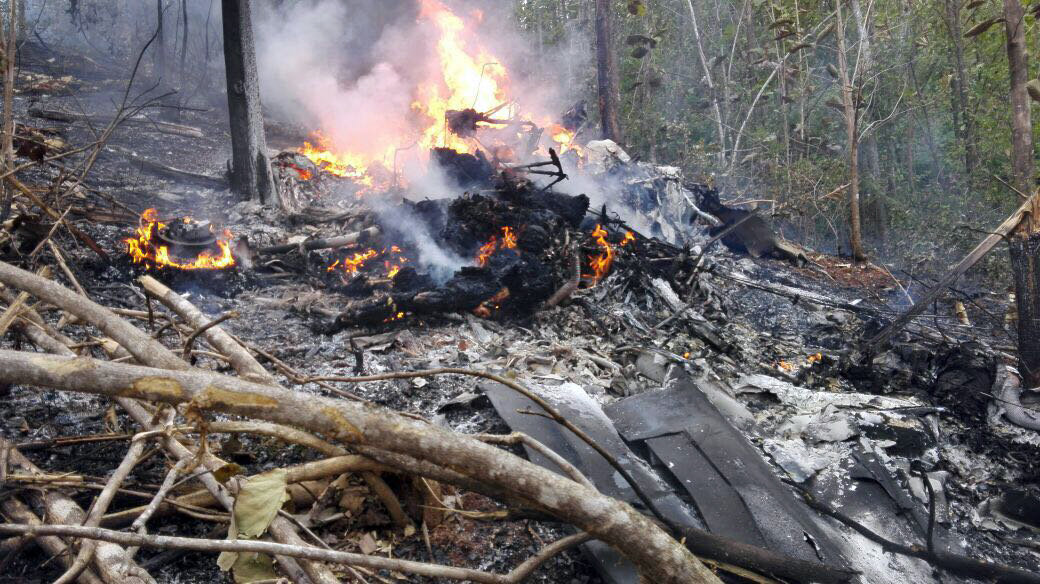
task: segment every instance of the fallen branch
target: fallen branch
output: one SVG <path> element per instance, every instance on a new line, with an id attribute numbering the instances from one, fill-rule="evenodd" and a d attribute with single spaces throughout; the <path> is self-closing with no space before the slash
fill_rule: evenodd
<path id="1" fill-rule="evenodd" d="M 275 378 L 251 356 L 248 351 L 214 322 L 209 327 L 203 328 L 209 319 L 191 303 L 154 278 L 147 275 L 137 279 L 149 295 L 166 306 L 202 334 L 209 344 L 228 358 L 240 376 L 253 381 L 275 383 Z"/>
<path id="2" fill-rule="evenodd" d="M 0 524 L 0 533 L 12 534 L 51 535 L 93 539 L 126 545 L 156 549 L 182 549 L 205 552 L 230 552 L 271 554 L 362 567 L 378 570 L 400 571 L 433 578 L 446 578 L 488 584 L 518 584 L 544 562 L 563 551 L 592 539 L 588 534 L 577 534 L 563 538 L 549 545 L 508 574 L 501 575 L 468 569 L 324 549 L 307 546 L 295 546 L 252 540 L 201 539 L 170 536 L 133 534 L 104 529 L 77 526 L 25 525 Z"/>
<path id="3" fill-rule="evenodd" d="M 873 353 L 915 317 L 921 313 L 946 291 L 947 287 L 951 285 L 979 261 L 1018 226 L 1033 207 L 1036 194 L 1026 200 L 1019 208 L 959 262 L 955 265 L 921 298 L 901 315 L 883 328 L 878 333 L 862 342 L 862 349 L 869 354 Z"/>
<path id="4" fill-rule="evenodd" d="M 93 564 L 99 576 L 106 582 L 125 582 L 129 584 L 155 583 L 153 579 L 137 565 L 130 561 L 126 561 L 125 550 L 119 545 L 112 543 L 98 545 L 98 551 L 95 555 Z M 67 496 L 60 492 L 31 490 L 28 495 L 38 507 L 45 509 L 47 522 L 80 526 L 86 521 L 86 514 L 80 506 Z M 29 473 L 42 474 L 41 470 L 10 445 L 6 440 L 0 439 L 0 448 L 8 450 L 11 463 L 20 467 Z"/>
<path id="5" fill-rule="evenodd" d="M 142 169 L 174 179 L 191 181 L 209 187 L 217 189 L 227 188 L 227 181 L 224 177 L 198 173 L 163 164 L 143 157 L 130 150 L 116 146 L 108 145 L 106 149 L 119 154 L 129 159 L 132 164 Z"/>
<path id="6" fill-rule="evenodd" d="M 84 122 L 94 125 L 107 125 L 118 119 L 118 116 L 108 116 L 83 114 L 58 110 L 52 110 L 40 108 L 30 108 L 29 115 L 38 118 L 69 123 L 76 122 Z M 161 133 L 197 138 L 205 137 L 202 130 L 194 127 L 153 120 L 145 118 L 130 117 L 119 120 L 121 124 L 150 127 Z"/>
<path id="7" fill-rule="evenodd" d="M 342 247 L 371 240 L 381 234 L 381 230 L 376 225 L 355 233 L 337 237 L 310 240 L 295 244 L 282 244 L 259 249 L 257 253 L 261 255 L 270 255 L 290 252 L 298 249 L 309 250 L 330 249 Z"/>
<path id="8" fill-rule="evenodd" d="M 644 577 L 663 584 L 718 583 L 718 579 L 679 543 L 630 506 L 499 449 L 460 434 L 414 420 L 382 408 L 307 395 L 201 371 L 165 370 L 105 362 L 84 358 L 71 358 L 0 350 L 0 381 L 175 404 L 190 403 L 202 410 L 250 417 L 308 429 L 342 442 L 365 446 L 378 444 L 378 448 L 443 465 L 479 481 L 497 486 L 606 542 L 630 559 Z M 629 545 L 635 538 L 642 543 L 638 546 Z"/>
<path id="9" fill-rule="evenodd" d="M 29 526 L 42 526 L 43 522 L 21 501 L 14 497 L 6 497 L 0 505 L 6 520 L 14 523 L 18 523 Z M 38 536 L 33 539 L 43 550 L 51 556 L 56 558 L 68 567 L 72 565 L 73 559 L 68 545 L 60 538 L 56 536 Z M 77 580 L 80 584 L 105 584 L 91 568 L 86 568 L 79 576 Z M 8 553 L 17 554 L 17 548 Z M 9 562 L 6 557 L 4 563 Z"/>
<path id="10" fill-rule="evenodd" d="M 150 433 L 135 435 L 121 463 L 113 473 L 92 505 L 83 524 L 86 527 L 97 527 L 115 496 L 118 489 L 141 459 L 147 444 L 146 439 Z M 80 549 L 72 565 L 53 584 L 70 584 L 86 567 L 95 553 L 96 542 L 89 539 L 81 543 Z M 147 573 L 138 568 L 143 573 L 135 574 L 128 572 L 127 576 L 131 577 L 135 576 L 146 582 L 155 582 Z M 172 411 L 166 417 L 164 424 L 168 425 L 172 419 Z"/>

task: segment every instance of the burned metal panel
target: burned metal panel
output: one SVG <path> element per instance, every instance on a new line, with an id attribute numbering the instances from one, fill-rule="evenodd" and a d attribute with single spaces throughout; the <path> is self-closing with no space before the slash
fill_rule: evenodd
<path id="1" fill-rule="evenodd" d="M 478 387 L 489 396 L 495 408 L 512 430 L 530 435 L 576 466 L 602 493 L 625 501 L 639 509 L 646 509 L 626 481 L 601 455 L 556 422 L 543 416 L 524 412 L 542 412 L 541 408 L 527 397 L 497 383 L 484 383 Z M 611 453 L 636 481 L 658 512 L 682 526 L 705 528 L 685 503 L 647 466 L 628 448 L 598 404 L 579 385 L 565 384 L 551 389 L 551 394 L 544 393 L 540 396 L 548 401 L 573 423 Z M 582 546 L 583 551 L 608 584 L 638 584 L 638 575 L 631 563 L 610 546 L 594 541 Z M 558 467 L 538 452 L 526 447 L 525 452 L 531 461 L 552 471 L 563 474 Z"/>
<path id="2" fill-rule="evenodd" d="M 620 433 L 629 443 L 644 442 L 661 461 L 657 466 L 671 474 L 682 486 L 698 509 L 712 509 L 713 517 L 709 524 L 719 522 L 724 515 L 734 522 L 751 522 L 751 525 L 728 526 L 726 530 L 745 543 L 760 545 L 763 538 L 766 547 L 776 552 L 811 561 L 823 561 L 830 564 L 847 565 L 838 546 L 815 524 L 809 510 L 789 492 L 757 449 L 723 417 L 691 378 L 674 381 L 670 389 L 646 393 L 611 404 L 605 409 Z M 688 441 L 689 447 L 677 448 L 677 442 Z M 725 513 L 715 513 L 716 506 L 725 506 Z M 703 458 L 710 462 L 710 466 L 704 465 Z"/>
<path id="3" fill-rule="evenodd" d="M 712 533 L 765 548 L 767 543 L 758 529 L 753 516 L 738 494 L 726 481 L 709 459 L 685 434 L 672 434 L 645 440 L 647 445 L 660 461 L 680 460 L 684 463 L 675 465 L 668 469 L 686 489 L 696 488 L 699 495 L 693 499 L 695 507 Z"/>

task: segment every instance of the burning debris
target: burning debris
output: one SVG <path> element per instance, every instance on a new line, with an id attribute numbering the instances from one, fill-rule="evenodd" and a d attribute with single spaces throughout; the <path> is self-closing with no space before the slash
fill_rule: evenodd
<path id="1" fill-rule="evenodd" d="M 197 221 L 189 217 L 161 220 L 156 209 L 149 209 L 142 213 L 135 236 L 124 240 L 129 256 L 135 264 L 142 264 L 147 268 L 171 268 L 181 270 L 223 270 L 235 265 L 230 242 L 233 236 L 228 228 L 219 232 L 209 221 Z"/>

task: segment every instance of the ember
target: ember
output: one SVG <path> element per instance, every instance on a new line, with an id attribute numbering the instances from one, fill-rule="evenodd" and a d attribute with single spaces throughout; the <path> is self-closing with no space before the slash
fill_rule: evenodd
<path id="1" fill-rule="evenodd" d="M 167 267 L 184 270 L 217 270 L 231 267 L 236 264 L 229 244 L 233 234 L 225 228 L 219 238 L 210 222 L 200 222 L 188 217 L 165 222 L 160 220 L 156 209 L 149 209 L 142 213 L 135 237 L 125 239 L 127 250 L 134 263 L 140 263 L 148 267 Z"/>
<path id="2" fill-rule="evenodd" d="M 497 251 L 504 249 L 516 249 L 518 242 L 518 236 L 512 228 L 507 226 L 501 228 L 502 232 L 501 240 L 496 236 L 491 236 L 488 242 L 481 246 L 478 251 L 476 262 L 479 267 L 486 266 L 491 256 Z"/>
<path id="3" fill-rule="evenodd" d="M 325 269 L 329 272 L 343 271 L 349 276 L 355 274 L 365 266 L 371 260 L 382 257 L 386 278 L 393 278 L 400 270 L 403 264 L 409 261 L 399 246 L 393 245 L 380 251 L 371 248 L 361 252 L 355 252 L 351 255 L 336 261 Z"/>

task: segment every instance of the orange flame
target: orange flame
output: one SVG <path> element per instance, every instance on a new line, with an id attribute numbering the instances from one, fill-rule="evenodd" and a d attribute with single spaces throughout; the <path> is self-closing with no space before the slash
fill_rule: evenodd
<path id="1" fill-rule="evenodd" d="M 502 60 L 483 46 L 475 28 L 484 16 L 477 10 L 463 16 L 457 15 L 441 0 L 418 0 L 420 21 L 432 27 L 435 37 L 434 46 L 417 48 L 435 54 L 439 67 L 432 77 L 418 84 L 413 90 L 410 119 L 402 124 L 386 123 L 385 135 L 372 136 L 364 143 L 372 146 L 345 146 L 337 136 L 328 137 L 318 131 L 298 150 L 323 170 L 336 176 L 349 178 L 370 188 L 383 187 L 386 181 L 376 178 L 374 186 L 371 174 L 374 165 L 396 169 L 402 161 L 397 158 L 398 152 L 407 160 L 426 161 L 427 153 L 437 147 L 447 147 L 463 153 L 474 153 L 482 146 L 472 137 L 461 136 L 450 131 L 446 118 L 449 111 L 472 110 L 498 120 L 509 120 L 519 116 L 519 107 L 509 94 L 510 78 Z M 574 150 L 581 156 L 585 151 L 574 142 L 575 134 L 555 122 L 551 116 L 538 114 L 530 119 L 545 130 L 542 148 L 555 143 L 559 152 Z M 489 142 L 483 145 L 494 154 L 500 145 Z M 494 126 L 491 122 L 478 121 L 479 127 Z M 498 157 L 509 161 L 513 157 Z"/>
<path id="2" fill-rule="evenodd" d="M 481 246 L 478 251 L 476 262 L 479 267 L 486 266 L 492 255 L 497 251 L 504 249 L 516 249 L 518 244 L 518 236 L 511 227 L 506 226 L 501 228 L 502 232 L 502 238 L 500 239 L 496 236 L 492 235 L 488 242 Z"/>
<path id="3" fill-rule="evenodd" d="M 141 216 L 141 225 L 136 229 L 134 237 L 123 239 L 133 263 L 145 264 L 146 268 L 157 267 L 168 267 L 184 270 L 215 270 L 228 268 L 235 265 L 229 242 L 233 237 L 230 230 L 225 229 L 220 237 L 215 241 L 220 253 L 209 250 L 202 251 L 193 259 L 173 258 L 167 245 L 153 240 L 160 230 L 166 228 L 166 223 L 160 221 L 157 210 L 153 208 L 143 212 Z M 183 218 L 184 223 L 194 223 L 192 218 Z"/>
<path id="4" fill-rule="evenodd" d="M 400 247 L 393 245 L 389 248 L 385 248 L 381 251 L 371 248 L 361 252 L 356 252 L 352 255 L 336 261 L 326 268 L 328 272 L 342 270 L 349 276 L 354 275 L 364 267 L 368 261 L 381 257 L 386 257 L 383 262 L 387 278 L 393 278 L 401 269 L 403 264 L 409 261 Z"/>
<path id="5" fill-rule="evenodd" d="M 621 242 L 620 245 L 624 247 L 625 246 L 632 243 L 635 243 L 636 239 L 634 233 L 631 231 L 626 231 L 624 238 Z"/>
<path id="6" fill-rule="evenodd" d="M 589 264 L 593 272 L 589 277 L 594 285 L 604 278 L 609 272 L 614 256 L 614 251 L 612 246 L 607 239 L 608 232 L 601 225 L 597 224 L 596 228 L 591 235 L 596 241 L 599 246 L 603 249 L 603 253 L 591 258 Z"/>
<path id="7" fill-rule="evenodd" d="M 552 124 L 548 130 L 552 140 L 557 144 L 560 154 L 573 149 L 579 156 L 584 156 L 585 152 L 583 147 L 574 142 L 575 133 L 569 130 L 563 126 L 558 124 Z"/>

